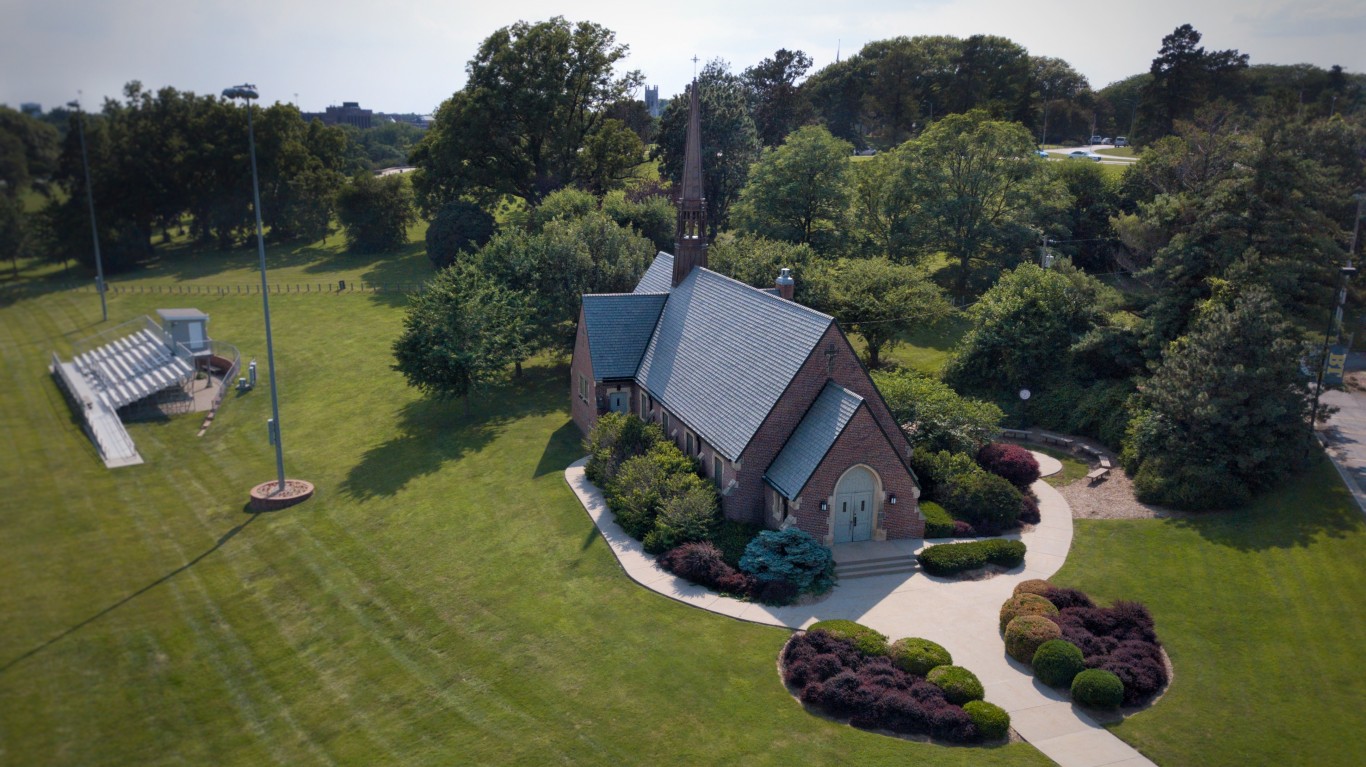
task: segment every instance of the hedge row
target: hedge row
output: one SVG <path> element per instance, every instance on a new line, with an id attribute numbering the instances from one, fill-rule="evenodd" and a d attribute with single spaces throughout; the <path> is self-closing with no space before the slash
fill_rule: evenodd
<path id="1" fill-rule="evenodd" d="M 926 734 L 949 742 L 964 743 L 1003 739 L 1009 727 L 1009 715 L 997 706 L 980 700 L 980 683 L 968 670 L 943 664 L 929 672 L 943 687 L 905 669 L 887 655 L 870 655 L 860 651 L 854 641 L 815 627 L 790 639 L 781 656 L 783 679 L 805 704 L 864 729 L 886 730 L 901 734 Z M 885 649 L 885 637 L 866 627 L 844 621 L 834 624 L 840 632 L 867 638 L 881 637 Z M 891 646 L 930 646 L 944 650 L 928 640 L 900 640 Z M 951 702 L 951 695 L 967 700 L 962 706 Z"/>
<path id="2" fill-rule="evenodd" d="M 923 570 L 931 575 L 948 575 L 980 568 L 990 564 L 1011 569 L 1023 562 L 1026 550 L 1025 544 L 1020 541 L 1000 539 L 989 539 L 959 543 L 941 544 L 923 549 L 917 556 L 917 560 Z"/>
<path id="3" fill-rule="evenodd" d="M 1144 705 L 1163 689 L 1169 678 L 1151 614 L 1141 603 L 1118 600 L 1110 608 L 1098 607 L 1090 597 L 1079 590 L 1053 587 L 1049 582 L 1035 579 L 1017 585 L 1014 596 L 1002 606 L 1001 617 L 1005 627 L 1007 652 L 1014 658 L 1031 664 L 1040 680 L 1050 685 L 1071 688 L 1075 702 L 1098 708 Z M 1039 599 L 1047 600 L 1049 607 L 1040 606 Z"/>

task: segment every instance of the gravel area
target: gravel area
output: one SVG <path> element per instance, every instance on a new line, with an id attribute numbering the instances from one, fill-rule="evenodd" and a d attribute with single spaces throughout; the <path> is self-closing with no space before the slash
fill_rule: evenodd
<path id="1" fill-rule="evenodd" d="M 1092 485 L 1089 480 L 1083 478 L 1063 487 L 1057 488 L 1071 506 L 1073 517 L 1077 519 L 1128 519 L 1170 517 L 1179 516 L 1181 512 L 1139 502 L 1134 498 L 1133 483 L 1117 465 L 1105 479 Z"/>

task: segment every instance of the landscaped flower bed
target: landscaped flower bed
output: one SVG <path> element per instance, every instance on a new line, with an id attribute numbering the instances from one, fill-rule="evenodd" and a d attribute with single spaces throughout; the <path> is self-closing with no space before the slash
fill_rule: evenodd
<path id="1" fill-rule="evenodd" d="M 1000 539 L 941 544 L 925 548 L 916 557 L 922 569 L 932 575 L 945 576 L 982 568 L 991 565 L 1007 569 L 1022 565 L 1026 551 L 1026 545 L 1020 541 Z"/>
<path id="2" fill-rule="evenodd" d="M 949 653 L 936 643 L 917 638 L 902 639 L 889 645 L 885 635 L 851 621 L 826 621 L 813 624 L 807 631 L 795 634 L 783 649 L 780 662 L 784 682 L 805 705 L 860 728 L 909 735 L 927 735 L 946 742 L 965 743 L 1003 740 L 1009 729 L 1009 715 L 1001 708 L 983 700 L 982 684 L 970 670 L 952 665 Z"/>
<path id="3" fill-rule="evenodd" d="M 1069 688 L 1077 704 L 1100 709 L 1141 706 L 1151 701 L 1169 682 L 1165 659 L 1150 612 L 1141 603 L 1118 600 L 1109 608 L 1097 606 L 1083 591 L 1054 587 L 1043 580 L 1030 580 L 1017 585 L 1014 595 L 1001 608 L 1001 622 L 1009 655 L 1031 665 L 1037 677 L 1047 685 Z"/>

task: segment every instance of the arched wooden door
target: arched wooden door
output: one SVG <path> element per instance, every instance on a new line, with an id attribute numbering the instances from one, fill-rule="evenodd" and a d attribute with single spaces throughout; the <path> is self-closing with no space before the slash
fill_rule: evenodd
<path id="1" fill-rule="evenodd" d="M 834 511 L 834 543 L 871 540 L 873 531 L 874 499 L 878 483 L 877 478 L 871 470 L 863 466 L 857 466 L 847 472 L 839 481 L 836 488 Z"/>

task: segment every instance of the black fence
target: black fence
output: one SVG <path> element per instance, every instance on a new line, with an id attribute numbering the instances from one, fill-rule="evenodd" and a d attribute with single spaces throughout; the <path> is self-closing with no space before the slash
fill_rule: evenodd
<path id="1" fill-rule="evenodd" d="M 270 283 L 269 288 L 270 294 L 377 294 L 384 293 L 404 295 L 423 292 L 426 283 L 416 282 L 389 282 L 333 281 L 306 283 Z M 260 295 L 263 290 L 261 284 L 204 284 L 182 283 L 158 284 L 125 284 L 106 282 L 107 294 L 149 294 L 221 296 L 242 295 Z M 79 292 L 96 292 L 96 286 L 92 283 L 71 284 L 67 289 Z"/>

